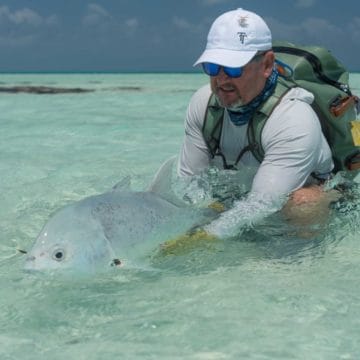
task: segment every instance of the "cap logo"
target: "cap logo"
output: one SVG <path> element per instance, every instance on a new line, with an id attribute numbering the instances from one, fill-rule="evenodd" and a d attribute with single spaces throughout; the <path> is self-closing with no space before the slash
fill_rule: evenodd
<path id="1" fill-rule="evenodd" d="M 245 38 L 247 37 L 247 33 L 243 32 L 238 32 L 237 34 L 239 37 L 241 43 L 244 44 Z"/>
<path id="2" fill-rule="evenodd" d="M 239 16 L 238 21 L 239 26 L 243 28 L 246 28 L 250 25 L 246 22 L 248 21 L 248 17 L 246 16 Z"/>

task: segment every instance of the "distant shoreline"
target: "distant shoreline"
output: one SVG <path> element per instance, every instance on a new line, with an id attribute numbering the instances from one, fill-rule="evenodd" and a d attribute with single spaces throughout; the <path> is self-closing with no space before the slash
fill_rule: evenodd
<path id="1" fill-rule="evenodd" d="M 80 74 L 88 75 L 97 74 L 101 75 L 106 74 L 113 75 L 120 74 L 118 75 L 125 74 L 166 74 L 203 74 L 203 71 L 176 71 L 172 72 L 168 71 L 130 71 L 126 72 L 100 71 L 17 71 L 1 72 L 0 70 L 0 75 L 43 75 L 41 74 L 48 75 L 50 74 L 55 75 L 82 75 Z"/>

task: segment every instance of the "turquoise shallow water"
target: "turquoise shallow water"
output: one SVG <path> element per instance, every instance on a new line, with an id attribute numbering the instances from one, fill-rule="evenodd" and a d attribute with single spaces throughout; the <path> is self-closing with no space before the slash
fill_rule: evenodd
<path id="1" fill-rule="evenodd" d="M 289 240 L 266 224 L 256 232 L 250 231 L 237 241 L 224 242 L 159 262 L 159 272 L 119 271 L 91 278 L 65 279 L 54 276 L 34 276 L 21 271 L 23 256 L 12 257 L 15 240 L 21 247 L 28 248 L 52 212 L 67 203 L 108 190 L 126 175 L 131 175 L 134 189 L 144 189 L 163 160 L 178 152 L 183 134 L 183 119 L 188 100 L 193 92 L 208 80 L 201 74 L 143 74 L 19 75 L 1 75 L 0 86 L 31 85 L 92 88 L 97 91 L 82 94 L 43 95 L 27 94 L 0 94 L 1 113 L 0 118 L 0 201 L 0 359 L 112 359 L 116 357 L 134 359 L 357 359 L 360 353 L 360 293 L 358 284 L 360 276 L 360 252 L 359 241 L 360 213 L 356 201 L 351 204 L 352 212 L 332 214 L 329 224 L 322 233 L 305 243 L 303 239 Z M 356 93 L 360 95 L 360 74 L 351 74 L 351 82 Z"/>

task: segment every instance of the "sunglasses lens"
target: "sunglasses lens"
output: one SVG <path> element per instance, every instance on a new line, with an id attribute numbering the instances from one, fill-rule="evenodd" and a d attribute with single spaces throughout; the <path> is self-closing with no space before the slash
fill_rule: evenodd
<path id="1" fill-rule="evenodd" d="M 217 64 L 205 62 L 203 63 L 202 64 L 203 70 L 207 75 L 212 76 L 217 76 L 219 73 L 221 66 Z M 223 69 L 226 75 L 233 78 L 240 77 L 242 74 L 243 68 L 241 67 L 236 68 L 230 67 L 223 67 Z"/>
<path id="2" fill-rule="evenodd" d="M 241 76 L 243 71 L 243 68 L 241 67 L 234 68 L 232 67 L 223 67 L 225 74 L 229 76 L 229 77 L 236 78 Z"/>
<path id="3" fill-rule="evenodd" d="M 202 64 L 203 70 L 206 74 L 210 76 L 214 76 L 218 75 L 218 74 L 220 70 L 220 65 L 212 63 L 205 62 L 203 63 Z"/>

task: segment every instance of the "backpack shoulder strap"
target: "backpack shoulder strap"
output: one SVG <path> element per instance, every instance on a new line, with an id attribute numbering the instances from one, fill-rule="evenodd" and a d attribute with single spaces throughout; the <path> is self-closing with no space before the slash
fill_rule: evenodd
<path id="1" fill-rule="evenodd" d="M 211 153 L 212 157 L 214 157 L 219 147 L 220 140 L 222 128 L 224 113 L 224 108 L 220 106 L 214 94 L 211 94 L 206 111 L 203 126 L 202 132 L 206 143 Z"/>
<path id="2" fill-rule="evenodd" d="M 267 120 L 273 112 L 274 108 L 278 105 L 285 94 L 292 88 L 296 86 L 295 84 L 289 81 L 279 78 L 274 92 L 260 107 L 257 111 L 255 115 L 251 120 L 249 124 L 247 134 L 248 138 L 248 142 L 253 155 L 261 163 L 265 154 L 261 142 L 261 137 L 264 126 Z"/>

